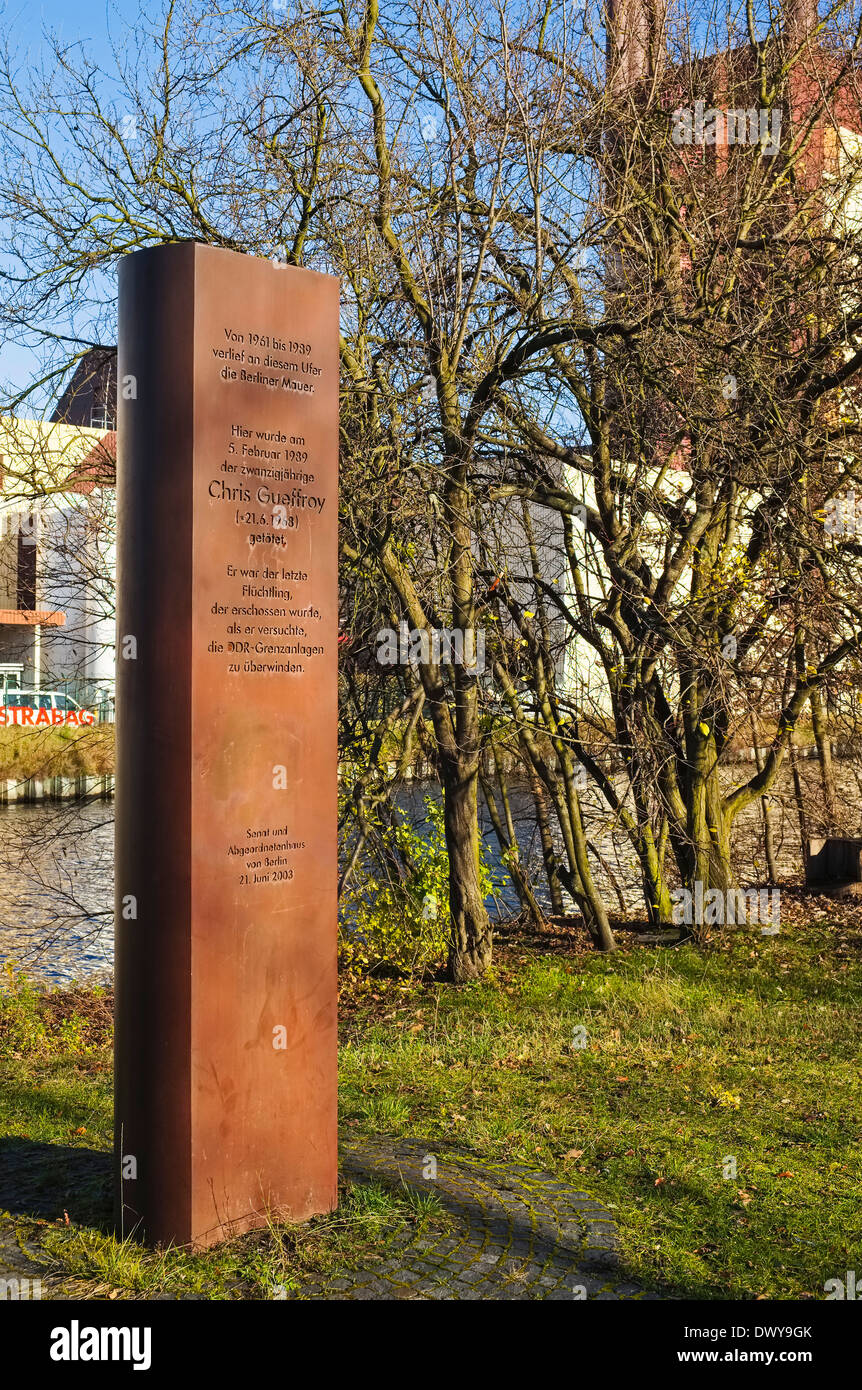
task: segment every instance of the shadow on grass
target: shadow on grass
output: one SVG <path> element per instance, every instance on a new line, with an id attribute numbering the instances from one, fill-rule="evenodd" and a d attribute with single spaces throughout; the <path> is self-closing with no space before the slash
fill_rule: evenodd
<path id="1" fill-rule="evenodd" d="M 443 1180 L 434 1186 L 438 1202 L 453 1223 L 444 1234 L 469 1232 L 497 1256 L 483 1273 L 484 1298 L 509 1298 L 517 1273 L 511 1267 L 522 1262 L 543 1264 L 553 1257 L 569 1265 L 573 1279 L 631 1285 L 628 1298 L 638 1287 L 654 1299 L 682 1299 L 705 1296 L 678 1284 L 661 1286 L 651 1281 L 645 1284 L 627 1268 L 625 1260 L 614 1250 L 595 1251 L 585 1262 L 578 1236 L 571 1242 L 554 1229 L 554 1222 L 530 1220 L 529 1204 L 509 1203 L 509 1214 L 487 1209 L 487 1185 L 503 1192 L 520 1189 L 519 1177 L 533 1175 L 515 1164 L 517 1171 L 507 1176 L 507 1165 L 487 1160 L 467 1146 L 439 1144 L 435 1147 L 485 1169 L 484 1200 L 470 1191 L 471 1183 L 456 1175 L 452 1187 Z M 110 1152 L 3 1137 L 0 1141 L 0 1208 L 18 1217 L 69 1222 L 112 1234 L 111 1170 L 112 1158 Z M 361 1140 L 341 1153 L 340 1171 L 354 1184 L 387 1187 L 400 1192 L 405 1184 L 425 1192 L 428 1186 L 416 1180 L 415 1158 L 433 1150 L 434 1144 L 394 1140 L 391 1164 L 381 1169 L 377 1151 L 363 1154 Z M 464 1293 L 455 1281 L 463 1266 L 456 1255 L 447 1269 L 440 1269 L 431 1282 L 450 1283 L 453 1298 Z M 412 1240 L 398 1240 L 388 1254 L 390 1263 L 409 1263 Z M 562 1181 L 553 1185 L 565 1192 L 569 1185 Z M 402 1167 L 398 1156 L 415 1159 Z"/>
<path id="2" fill-rule="evenodd" d="M 32 1141 L 15 1137 L 0 1138 L 0 1209 L 22 1216 L 31 1216 L 49 1220 L 62 1220 L 66 1214 L 70 1221 L 94 1227 L 106 1233 L 113 1231 L 111 1184 L 112 1155 L 108 1152 Z"/>
<path id="3" fill-rule="evenodd" d="M 616 1223 L 597 1197 L 569 1184 L 569 1180 L 508 1160 L 492 1159 L 469 1146 L 440 1140 L 386 1139 L 376 1134 L 367 1150 L 359 1136 L 341 1146 L 340 1168 L 353 1182 L 380 1183 L 395 1190 L 406 1185 L 421 1193 L 429 1192 L 429 1182 L 421 1175 L 426 1155 L 434 1154 L 440 1166 L 431 1187 L 440 1207 L 447 1213 L 462 1243 L 461 1254 L 451 1256 L 447 1271 L 436 1276 L 451 1289 L 452 1297 L 464 1296 L 458 1275 L 472 1268 L 472 1284 L 486 1298 L 510 1298 L 518 1279 L 517 1266 L 524 1265 L 567 1272 L 568 1287 L 606 1285 L 626 1290 L 620 1297 L 644 1296 L 660 1300 L 699 1297 L 682 1286 L 672 1286 L 641 1278 L 632 1271 L 618 1248 L 607 1245 L 601 1235 L 589 1233 L 588 1219 L 598 1219 L 602 1228 Z M 476 1279 L 475 1254 L 482 1249 L 482 1279 Z M 545 1288 L 533 1281 L 531 1297 L 545 1297 Z M 400 1253 L 399 1263 L 410 1264 L 410 1250 Z"/>

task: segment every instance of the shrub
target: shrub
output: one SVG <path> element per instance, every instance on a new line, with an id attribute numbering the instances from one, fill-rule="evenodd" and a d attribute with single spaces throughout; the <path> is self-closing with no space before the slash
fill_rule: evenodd
<path id="1" fill-rule="evenodd" d="M 441 803 L 426 797 L 427 824 L 418 831 L 404 819 L 394 826 L 380 825 L 378 838 L 388 852 L 386 866 L 381 855 L 363 859 L 342 897 L 339 955 L 342 968 L 352 972 L 367 973 L 389 969 L 411 975 L 424 973 L 445 960 L 449 936 L 449 867 Z M 486 897 L 492 890 L 493 881 L 480 847 L 480 884 Z M 400 866 L 401 876 L 396 873 L 395 866 Z"/>

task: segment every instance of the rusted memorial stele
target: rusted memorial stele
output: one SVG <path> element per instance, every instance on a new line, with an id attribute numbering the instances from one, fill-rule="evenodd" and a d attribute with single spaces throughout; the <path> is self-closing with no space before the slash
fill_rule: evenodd
<path id="1" fill-rule="evenodd" d="M 147 1241 L 205 1246 L 265 1222 L 268 1213 L 300 1220 L 335 1207 L 337 1182 L 336 1047 L 336 763 L 338 280 L 203 245 L 183 243 L 136 252 L 120 264 L 119 357 L 116 895 L 116 1199 L 119 1230 Z"/>

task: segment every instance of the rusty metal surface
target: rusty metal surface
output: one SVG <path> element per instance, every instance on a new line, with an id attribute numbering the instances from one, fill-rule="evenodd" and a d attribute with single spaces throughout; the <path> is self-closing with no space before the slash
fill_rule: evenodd
<path id="1" fill-rule="evenodd" d="M 137 252 L 121 265 L 120 395 L 127 375 L 136 378 L 137 399 L 120 400 L 118 483 L 119 535 L 117 874 L 117 1167 L 126 1233 L 138 1220 L 147 1239 L 205 1245 L 263 1222 L 269 1210 L 300 1220 L 335 1206 L 337 1170 L 336 1073 L 336 719 L 338 282 L 332 278 L 190 243 Z M 121 1154 L 136 1158 L 138 1178 L 121 1181 Z M 137 658 L 121 659 L 126 634 L 137 637 Z M 137 897 L 137 919 L 122 915 L 129 894 Z"/>

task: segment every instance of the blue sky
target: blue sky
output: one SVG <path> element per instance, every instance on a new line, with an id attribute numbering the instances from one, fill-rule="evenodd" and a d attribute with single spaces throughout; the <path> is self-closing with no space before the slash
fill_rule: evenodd
<path id="1" fill-rule="evenodd" d="M 17 2 L 3 5 L 3 14 L 7 23 L 11 22 L 22 35 L 25 42 L 31 39 L 38 45 L 43 27 L 55 29 L 69 37 L 91 37 L 95 39 L 104 34 L 108 20 L 108 7 L 103 0 L 76 0 L 70 5 L 67 0 L 41 0 L 41 4 L 28 0 L 23 3 Z M 128 3 L 114 7 L 127 14 L 137 7 Z"/>
<path id="2" fill-rule="evenodd" d="M 86 39 L 95 56 L 108 55 L 106 36 L 119 15 L 131 16 L 139 11 L 139 6 L 127 0 L 109 4 L 102 0 L 44 0 L 38 3 L 32 0 L 9 0 L 0 7 L 0 28 L 14 37 L 18 59 L 23 63 L 28 53 L 34 61 L 42 49 L 43 35 L 46 30 L 55 31 L 67 40 Z M 0 382 L 20 388 L 31 379 L 36 359 L 23 348 L 15 344 L 0 343 Z"/>

